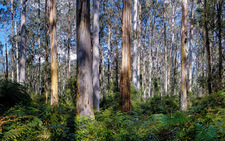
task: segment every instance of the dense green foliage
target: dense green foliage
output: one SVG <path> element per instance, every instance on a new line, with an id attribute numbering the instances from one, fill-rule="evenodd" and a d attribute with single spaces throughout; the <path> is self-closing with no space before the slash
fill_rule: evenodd
<path id="1" fill-rule="evenodd" d="M 77 90 L 75 88 L 71 87 L 75 80 L 71 79 L 68 84 L 68 89 L 65 95 L 60 97 L 59 107 L 53 108 L 48 104 L 39 104 L 40 99 L 35 99 L 38 98 L 33 96 L 29 106 L 25 101 L 15 101 L 13 106 L 12 104 L 9 110 L 9 105 L 1 105 L 1 108 L 6 109 L 0 120 L 0 140 L 55 140 L 53 141 L 61 140 L 125 140 L 180 140 L 200 140 L 204 141 L 215 140 L 224 140 L 225 136 L 225 90 L 200 98 L 192 99 L 192 103 L 187 112 L 183 112 L 179 110 L 179 99 L 177 96 L 171 97 L 156 97 L 149 99 L 145 102 L 138 99 L 139 94 L 135 89 L 131 88 L 132 96 L 131 94 L 132 109 L 131 113 L 122 113 L 119 109 L 119 93 L 112 93 L 105 97 L 101 104 L 102 107 L 100 112 L 95 112 L 95 120 L 87 117 L 76 117 L 75 112 L 74 95 L 69 92 Z M 0 84 L 2 88 L 7 88 L 7 93 L 11 94 L 11 99 L 5 99 L 8 100 L 13 100 L 16 95 L 18 94 L 22 96 L 27 94 L 24 87 L 18 84 L 5 82 Z M 15 93 L 11 93 L 13 86 Z M 29 96 L 25 98 L 30 98 Z"/>

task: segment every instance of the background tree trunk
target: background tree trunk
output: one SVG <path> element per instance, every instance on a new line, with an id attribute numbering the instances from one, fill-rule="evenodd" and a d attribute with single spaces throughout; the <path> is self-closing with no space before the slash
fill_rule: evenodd
<path id="1" fill-rule="evenodd" d="M 190 27 L 190 39 L 189 52 L 188 63 L 189 61 L 188 76 L 188 92 L 192 92 L 192 60 L 193 56 L 192 58 L 193 54 L 192 52 L 193 40 L 193 24 L 194 20 L 193 22 L 194 12 L 193 14 L 194 10 L 194 0 L 192 0 L 191 5 L 191 19 L 190 24 L 191 22 Z"/>
<path id="2" fill-rule="evenodd" d="M 207 71 L 208 75 L 207 83 L 208 87 L 208 92 L 209 94 L 212 93 L 211 82 L 211 61 L 210 46 L 208 29 L 208 25 L 207 21 L 208 23 L 208 19 L 207 8 L 206 10 L 207 6 L 207 0 L 204 0 L 204 16 L 205 16 L 204 20 L 205 24 L 204 22 L 205 32 L 205 37 L 206 43 L 205 41 L 206 45 L 207 57 L 208 67 Z"/>
<path id="3" fill-rule="evenodd" d="M 164 30 L 164 52 L 165 66 L 164 65 L 165 69 L 165 73 L 164 71 L 165 75 L 165 82 L 164 83 L 165 95 L 167 95 L 167 81 L 168 83 L 167 76 L 168 78 L 167 74 L 168 76 L 167 71 L 167 62 L 168 64 L 167 59 L 167 44 L 166 37 L 167 39 L 166 33 L 166 29 L 167 31 L 166 26 L 166 13 L 165 0 L 164 0 L 163 5 L 163 16 Z"/>
<path id="4" fill-rule="evenodd" d="M 8 27 L 4 26 L 5 30 L 5 80 L 8 81 L 8 59 L 7 46 L 7 28 Z"/>
<path id="5" fill-rule="evenodd" d="M 49 88 L 48 79 L 48 48 L 49 32 L 49 28 L 48 13 L 48 0 L 45 0 L 45 72 L 44 76 L 45 82 L 45 89 L 46 103 L 47 105 L 48 97 L 48 90 L 49 92 L 48 88 L 49 90 L 48 86 Z"/>
<path id="6" fill-rule="evenodd" d="M 133 45 L 134 43 L 133 54 L 133 64 L 132 62 L 133 71 L 132 80 L 134 88 L 138 89 L 137 88 L 138 77 L 137 70 L 137 66 L 138 54 L 137 56 L 138 50 L 138 46 L 137 35 L 137 31 L 138 15 L 138 0 L 134 0 L 134 29 L 133 27 L 134 36 Z"/>

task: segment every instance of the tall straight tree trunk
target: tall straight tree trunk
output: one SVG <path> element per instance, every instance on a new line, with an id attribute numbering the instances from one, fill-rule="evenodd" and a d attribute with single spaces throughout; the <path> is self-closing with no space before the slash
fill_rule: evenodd
<path id="1" fill-rule="evenodd" d="M 7 28 L 8 27 L 4 26 L 5 30 L 5 80 L 8 81 L 8 59 L 7 46 Z"/>
<path id="2" fill-rule="evenodd" d="M 172 22 L 171 37 L 172 48 L 171 57 L 171 95 L 174 95 L 175 83 L 175 76 L 174 72 L 175 60 L 175 49 L 174 34 L 174 29 L 175 21 L 174 23 L 175 19 L 175 11 L 174 0 L 171 1 L 172 9 Z"/>
<path id="3" fill-rule="evenodd" d="M 17 77 L 17 81 L 18 83 L 20 79 L 19 78 L 20 74 L 19 76 L 19 52 L 18 43 L 17 30 L 17 25 L 16 14 L 13 16 L 15 16 L 15 28 L 14 26 L 15 30 L 15 36 L 16 40 L 15 38 L 16 42 L 16 63 Z M 16 13 L 16 11 L 14 12 Z"/>
<path id="4" fill-rule="evenodd" d="M 37 2 L 39 3 L 38 16 L 38 39 L 39 53 L 39 60 L 38 58 L 39 62 L 39 68 L 38 66 L 39 77 L 39 89 L 38 87 L 39 91 L 39 94 L 41 94 L 41 47 L 40 32 L 41 32 L 40 29 L 41 22 L 40 19 L 40 10 L 41 12 L 40 4 L 40 0 Z"/>
<path id="5" fill-rule="evenodd" d="M 209 35 L 208 31 L 209 33 L 208 25 L 208 21 L 207 8 L 206 10 L 207 6 L 207 0 L 204 0 L 204 20 L 205 24 L 204 22 L 205 32 L 205 36 L 207 56 L 208 67 L 207 71 L 208 75 L 207 83 L 208 87 L 208 93 L 210 94 L 212 93 L 211 82 L 211 59 L 210 48 Z"/>
<path id="6" fill-rule="evenodd" d="M 119 89 L 119 55 L 117 41 L 116 44 L 116 60 L 115 58 L 116 62 L 116 90 L 118 93 Z"/>
<path id="7" fill-rule="evenodd" d="M 165 81 L 164 83 L 165 95 L 169 94 L 167 92 L 167 81 L 168 83 L 167 77 L 168 73 L 167 75 L 167 46 L 166 37 L 167 39 L 166 33 L 166 29 L 167 31 L 166 26 L 166 13 L 165 0 L 164 0 L 163 5 L 164 14 L 163 15 L 164 29 L 164 52 L 165 66 L 164 65 L 165 69 L 165 73 L 164 71 L 165 75 Z"/>
<path id="8" fill-rule="evenodd" d="M 57 64 L 57 44 L 56 27 L 56 0 L 51 0 L 50 14 L 50 18 L 51 34 L 51 105 L 56 106 L 58 103 L 58 87 Z"/>
<path id="9" fill-rule="evenodd" d="M 111 45 L 111 28 L 109 24 L 108 27 L 108 84 L 110 84 L 111 80 L 110 76 L 112 75 L 110 74 L 111 72 L 110 59 L 111 54 L 110 56 L 111 53 L 111 49 L 110 51 Z"/>
<path id="10" fill-rule="evenodd" d="M 192 54 L 193 39 L 193 21 L 194 23 L 193 19 L 194 13 L 193 14 L 194 10 L 194 0 L 192 0 L 191 7 L 191 19 L 190 23 L 191 21 L 190 30 L 190 41 L 189 52 L 188 63 L 189 61 L 188 76 L 188 92 L 192 92 L 192 60 L 193 52 Z"/>
<path id="11" fill-rule="evenodd" d="M 143 54 L 143 58 L 142 56 L 143 62 L 142 77 L 142 85 L 144 96 L 144 100 L 146 100 L 147 94 L 146 96 L 147 91 L 146 84 L 146 74 L 147 76 L 146 71 L 146 57 L 147 53 L 146 55 L 147 49 L 147 45 L 146 41 L 147 37 L 148 27 L 147 25 L 145 28 L 145 33 L 144 46 L 143 50 L 144 50 L 142 54 Z"/>
<path id="12" fill-rule="evenodd" d="M 70 55 L 71 41 L 71 22 L 70 15 L 71 3 L 69 0 L 69 4 L 68 17 L 68 37 L 67 52 L 67 81 L 70 77 Z"/>
<path id="13" fill-rule="evenodd" d="M 217 20 L 218 20 L 217 24 L 219 32 L 218 31 L 219 45 L 219 88 L 223 88 L 222 84 L 223 76 L 222 72 L 223 68 L 223 61 L 222 56 L 223 58 L 222 47 L 222 17 L 221 19 L 222 15 L 222 8 L 223 0 L 219 0 L 219 2 L 217 8 L 218 12 L 217 13 Z"/>
<path id="14" fill-rule="evenodd" d="M 182 21 L 181 38 L 181 46 L 182 44 L 181 53 L 181 110 L 187 110 L 187 68 L 186 70 L 187 65 L 187 61 L 188 45 L 188 34 L 187 17 L 188 19 L 187 10 L 187 0 L 182 0 Z"/>
<path id="15" fill-rule="evenodd" d="M 152 89 L 151 91 L 151 86 L 152 80 L 151 82 L 152 78 L 152 63 L 153 65 L 152 58 L 152 53 L 153 43 L 154 39 L 153 41 L 154 36 L 152 35 L 154 35 L 155 23 L 155 17 L 152 25 L 151 33 L 150 31 L 149 34 L 150 32 L 149 37 L 149 88 L 148 97 L 154 96 L 151 94 Z"/>
<path id="16" fill-rule="evenodd" d="M 133 45 L 134 43 L 133 52 L 133 61 L 132 66 L 133 68 L 132 81 L 134 88 L 138 89 L 137 88 L 138 76 L 137 72 L 137 68 L 138 52 L 138 46 L 137 35 L 137 31 L 138 15 L 138 0 L 134 0 L 134 26 L 133 33 L 134 31 L 134 36 Z"/>
<path id="17" fill-rule="evenodd" d="M 49 87 L 48 82 L 48 48 L 49 32 L 49 28 L 48 13 L 48 0 L 45 0 L 45 67 L 44 65 L 45 69 L 45 75 L 44 73 L 45 84 L 45 93 L 46 99 L 45 103 L 47 104 L 48 100 L 48 91 Z"/>
<path id="18" fill-rule="evenodd" d="M 92 76 L 92 72 L 91 51 L 91 47 L 90 26 L 90 1 L 88 0 L 77 0 L 77 15 L 77 45 L 77 50 L 78 62 L 77 89 L 77 105 L 76 109 L 77 115 L 86 116 L 88 116 L 94 118 L 93 105 L 93 95 Z"/>
<path id="19" fill-rule="evenodd" d="M 26 34 L 26 1 L 28 0 L 21 0 L 21 30 L 20 37 L 21 35 L 20 39 L 21 37 L 20 52 L 20 83 L 24 84 L 25 82 L 25 70 L 26 66 L 25 68 L 26 62 L 26 49 L 25 51 L 26 45 L 26 36 L 25 38 Z"/>
<path id="20" fill-rule="evenodd" d="M 121 111 L 126 112 L 130 111 L 131 110 L 130 91 L 130 80 L 131 74 L 130 76 L 131 70 L 131 56 L 130 52 L 131 38 L 131 18 L 132 20 L 131 13 L 132 1 L 130 0 L 123 0 L 122 25 L 122 46 L 121 50 L 122 52 L 121 71 L 120 76 L 121 74 L 120 81 L 120 107 Z"/>
<path id="21" fill-rule="evenodd" d="M 142 45 L 142 39 L 141 34 L 142 36 L 141 32 L 142 34 L 141 29 L 141 4 L 140 0 L 138 2 L 138 12 L 139 10 L 138 15 L 138 42 L 137 57 L 137 88 L 139 92 L 140 88 L 140 82 L 141 66 L 141 62 L 140 58 Z"/>
<path id="22" fill-rule="evenodd" d="M 15 1 L 11 0 L 11 33 L 12 39 L 13 39 L 11 43 L 12 45 L 12 53 L 13 51 L 12 56 L 12 83 L 14 80 L 14 67 L 15 69 L 14 64 L 14 39 L 13 35 L 14 37 L 13 32 L 13 10 L 14 6 L 13 8 L 14 4 L 14 2 Z"/>
<path id="23" fill-rule="evenodd" d="M 99 102 L 100 92 L 99 75 L 99 0 L 94 0 L 93 3 L 93 8 L 94 14 L 93 12 L 94 17 L 93 24 L 93 35 L 94 33 L 93 40 L 93 63 L 92 67 L 93 75 L 93 93 L 94 107 L 98 112 L 99 110 Z"/>
<path id="24" fill-rule="evenodd" d="M 100 42 L 100 47 L 101 45 L 100 50 L 101 64 L 101 92 L 104 98 L 104 70 L 105 72 L 104 63 L 104 55 L 102 46 L 102 42 Z"/>

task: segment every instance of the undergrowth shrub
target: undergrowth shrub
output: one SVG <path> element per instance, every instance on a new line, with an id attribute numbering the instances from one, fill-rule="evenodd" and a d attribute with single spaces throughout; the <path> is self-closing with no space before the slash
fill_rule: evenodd
<path id="1" fill-rule="evenodd" d="M 10 108 L 17 104 L 28 105 L 29 105 L 32 100 L 28 94 L 26 90 L 27 90 L 25 86 L 20 85 L 19 83 L 6 81 L 0 81 L 0 114 L 2 114 Z"/>

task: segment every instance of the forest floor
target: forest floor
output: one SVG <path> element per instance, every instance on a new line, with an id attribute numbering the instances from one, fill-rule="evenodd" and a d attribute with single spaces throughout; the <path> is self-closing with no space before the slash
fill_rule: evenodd
<path id="1" fill-rule="evenodd" d="M 52 140 L 56 141 L 75 140 L 113 140 L 117 141 L 138 140 L 159 140 L 163 141 L 168 140 L 193 140 L 200 141 L 225 140 L 225 89 L 215 93 L 199 98 L 189 95 L 188 103 L 189 109 L 184 112 L 179 110 L 179 97 L 175 96 L 167 97 L 156 97 L 143 101 L 139 100 L 140 94 L 132 88 L 131 99 L 132 107 L 132 111 L 128 113 L 122 113 L 119 109 L 119 92 L 112 93 L 105 97 L 104 98 L 101 103 L 101 108 L 99 112 L 95 111 L 95 119 L 84 117 L 76 117 L 75 98 L 68 92 L 65 96 L 61 97 L 57 108 L 52 108 L 49 103 L 45 104 L 44 95 L 30 94 L 25 93 L 27 90 L 18 84 L 1 82 L 0 97 L 0 126 L 0 140 L 12 140 L 16 141 L 29 140 Z"/>

